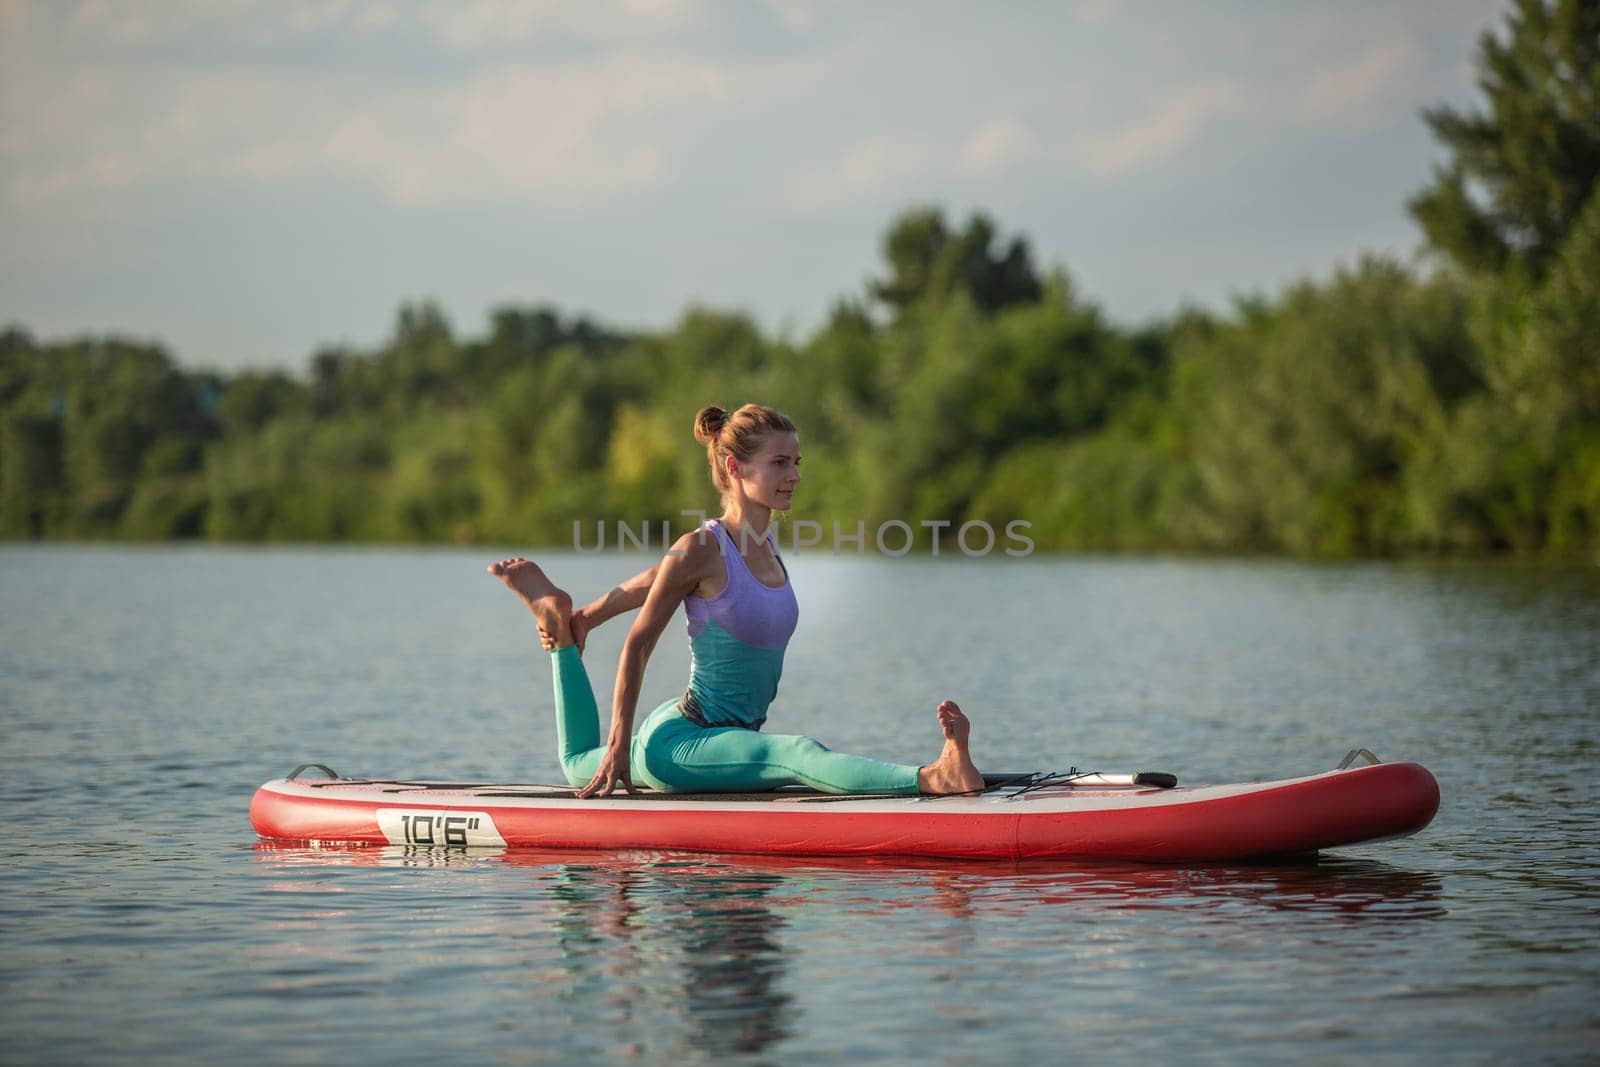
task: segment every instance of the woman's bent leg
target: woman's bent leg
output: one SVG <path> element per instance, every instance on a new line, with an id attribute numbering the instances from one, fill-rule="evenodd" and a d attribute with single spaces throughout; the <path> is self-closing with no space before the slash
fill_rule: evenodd
<path id="1" fill-rule="evenodd" d="M 560 764 L 569 783 L 578 788 L 588 783 L 598 772 L 605 750 L 601 747 L 597 704 L 590 681 L 576 645 L 568 645 L 551 652 Z"/>
<path id="2" fill-rule="evenodd" d="M 918 794 L 918 768 L 834 752 L 812 738 L 795 735 L 771 735 L 736 727 L 700 727 L 679 716 L 665 717 L 641 738 L 638 763 L 652 786 L 679 792 L 767 791 L 786 785 L 803 785 L 831 794 Z"/>

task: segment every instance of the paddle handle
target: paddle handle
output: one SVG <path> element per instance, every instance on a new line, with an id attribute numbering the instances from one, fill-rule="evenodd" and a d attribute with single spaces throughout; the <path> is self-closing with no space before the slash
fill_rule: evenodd
<path id="1" fill-rule="evenodd" d="M 1075 786 L 1141 786 L 1159 788 L 1174 788 L 1177 784 L 1176 776 L 1165 772 L 1139 771 L 1131 774 L 1097 774 L 1087 775 L 1070 783 Z"/>

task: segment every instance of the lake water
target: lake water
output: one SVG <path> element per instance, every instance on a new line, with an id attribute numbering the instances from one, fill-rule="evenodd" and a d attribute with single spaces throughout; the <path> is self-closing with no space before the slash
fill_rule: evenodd
<path id="1" fill-rule="evenodd" d="M 1443 789 L 1438 819 L 1416 838 L 1336 850 L 1316 865 L 1191 867 L 800 861 L 653 853 L 446 852 L 270 847 L 256 842 L 246 811 L 255 786 L 311 759 L 348 773 L 556 781 L 547 659 L 535 649 L 531 619 L 482 567 L 502 552 L 0 546 L 0 806 L 5 822 L 0 891 L 0 1062 L 23 1063 L 808 1063 L 1223 1059 L 1593 1062 L 1600 1033 L 1600 812 L 1594 760 L 1600 685 L 1600 573 L 1595 568 L 1044 558 L 790 558 L 803 612 L 771 726 L 884 758 L 920 763 L 937 750 L 933 706 L 950 695 L 973 715 L 978 762 L 989 769 L 1168 769 L 1190 784 L 1297 776 L 1331 768 L 1351 746 L 1428 765 Z M 546 554 L 550 572 L 585 600 L 645 563 L 638 556 Z M 675 623 L 645 679 L 645 707 L 682 689 L 688 653 Z M 609 694 L 624 622 L 596 632 L 586 657 L 598 692 Z"/>

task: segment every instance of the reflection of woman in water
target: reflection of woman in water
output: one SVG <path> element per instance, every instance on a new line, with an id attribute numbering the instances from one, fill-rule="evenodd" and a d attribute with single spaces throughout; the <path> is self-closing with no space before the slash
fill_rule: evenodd
<path id="1" fill-rule="evenodd" d="M 947 794 L 979 790 L 984 783 L 968 752 L 969 722 L 953 701 L 943 701 L 936 712 L 946 741 L 939 757 L 922 767 L 892 764 L 831 751 L 813 738 L 759 732 L 777 690 L 786 645 L 796 626 L 798 607 L 771 528 L 772 513 L 788 509 L 799 478 L 800 446 L 794 423 L 773 409 L 748 404 L 732 413 L 706 406 L 695 418 L 695 436 L 707 449 L 712 478 L 723 497 L 723 514 L 677 540 L 663 560 L 578 611 L 536 564 L 518 557 L 492 564 L 488 569 L 519 595 L 533 613 L 552 653 L 558 735 L 563 771 L 582 797 L 609 795 L 619 783 L 632 792 L 634 775 L 661 791 L 760 791 L 797 783 L 830 793 Z M 634 738 L 633 726 L 645 665 L 660 635 L 681 603 L 686 609 L 691 646 L 691 676 L 686 693 L 652 710 Z M 610 737 L 600 746 L 597 704 L 580 657 L 581 643 L 592 627 L 634 608 L 642 608 L 624 643 L 614 694 Z"/>
<path id="2" fill-rule="evenodd" d="M 785 873 L 702 865 L 632 865 L 587 862 L 560 865 L 548 899 L 558 908 L 553 926 L 563 946 L 568 971 L 564 994 L 593 1003 L 602 999 L 617 1006 L 624 1018 L 611 1020 L 610 1039 L 626 1049 L 641 1036 L 649 1040 L 644 1049 L 655 1058 L 693 1049 L 692 1060 L 713 1062 L 764 1051 L 791 1036 L 797 1016 L 792 997 L 785 989 L 796 946 L 782 942 L 792 902 L 770 898 L 788 882 Z"/>

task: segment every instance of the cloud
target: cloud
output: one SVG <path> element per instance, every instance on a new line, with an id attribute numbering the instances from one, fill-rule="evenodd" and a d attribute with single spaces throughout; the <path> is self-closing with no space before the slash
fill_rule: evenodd
<path id="1" fill-rule="evenodd" d="M 1241 98 L 1238 88 L 1230 81 L 1213 79 L 1179 90 L 1160 101 L 1150 116 L 1128 124 L 1089 147 L 1088 166 L 1091 173 L 1100 178 L 1114 177 L 1144 169 L 1167 161 L 1189 144 L 1205 124 L 1235 111 Z"/>
<path id="2" fill-rule="evenodd" d="M 7 135 L 6 197 L 15 206 L 34 206 L 68 194 L 127 186 L 143 178 L 227 176 L 263 180 L 329 174 L 374 183 L 398 203 L 442 202 L 465 197 L 528 198 L 554 193 L 581 198 L 640 188 L 661 179 L 667 168 L 674 130 L 682 122 L 730 100 L 728 78 L 716 64 L 705 61 L 619 51 L 594 63 L 477 68 L 471 76 L 446 87 L 374 86 L 361 76 L 341 74 L 289 79 L 256 73 L 216 73 L 187 75 L 152 100 L 118 100 L 114 81 L 84 75 L 56 100 L 47 120 L 30 133 Z"/>
<path id="3" fill-rule="evenodd" d="M 365 33 L 384 31 L 401 24 L 408 19 L 408 13 L 395 3 L 383 0 L 300 0 L 282 13 L 287 26 L 295 36 L 310 37 L 325 33 L 349 30 Z"/>
<path id="4" fill-rule="evenodd" d="M 91 67 L 42 87 L 34 71 L 19 75 L 23 90 L 0 101 L 0 179 L 8 205 L 27 208 L 76 193 L 125 188 L 184 155 L 204 120 L 202 112 L 215 109 L 219 101 L 198 102 L 178 91 L 162 95 L 157 115 L 151 116 L 151 93 L 132 92 L 120 78 Z"/>
<path id="5" fill-rule="evenodd" d="M 446 47 L 469 51 L 488 46 L 500 46 L 527 42 L 549 21 L 553 6 L 550 0 L 472 0 L 466 3 L 429 4 L 422 15 L 428 28 Z"/>
<path id="6" fill-rule="evenodd" d="M 816 9 L 806 0 L 764 0 L 764 5 L 788 31 L 798 33 L 809 31 L 816 23 Z"/>
<path id="7" fill-rule="evenodd" d="M 837 186 L 841 191 L 852 193 L 868 193 L 879 187 L 920 170 L 926 157 L 924 146 L 915 139 L 892 135 L 875 135 L 860 142 L 845 152 L 834 169 L 839 178 Z"/>
<path id="8" fill-rule="evenodd" d="M 120 3 L 115 0 L 83 0 L 74 7 L 66 10 L 65 27 L 68 33 L 80 39 L 97 39 L 123 45 L 136 45 L 180 35 L 192 29 L 204 17 L 197 5 L 180 3 L 158 4 L 136 4 Z M 54 14 L 60 15 L 64 9 L 58 9 Z"/>
<path id="9" fill-rule="evenodd" d="M 99 153 L 79 159 L 70 165 L 47 170 L 41 173 L 21 175 L 6 184 L 5 197 L 7 205 L 19 208 L 31 208 L 65 195 L 84 190 L 107 190 L 127 187 L 140 178 L 145 171 L 139 160 L 117 153 Z"/>
<path id="10" fill-rule="evenodd" d="M 627 15 L 657 19 L 675 19 L 686 13 L 690 5 L 688 0 L 623 0 L 623 10 Z"/>
<path id="11" fill-rule="evenodd" d="M 1036 147 L 1036 142 L 1030 129 L 1015 117 L 1001 116 L 986 120 L 967 141 L 961 152 L 960 165 L 963 170 L 973 174 L 994 173 L 1009 169 L 1032 155 Z"/>
<path id="12" fill-rule="evenodd" d="M 787 174 L 762 192 L 762 210 L 778 211 L 790 217 L 814 217 L 886 198 L 903 199 L 906 189 L 940 169 L 944 156 L 923 138 L 900 133 L 881 133 L 864 136 L 835 156 L 823 159 L 821 164 Z"/>
<path id="13" fill-rule="evenodd" d="M 1362 124 L 1395 98 L 1420 65 L 1422 58 L 1419 48 L 1408 36 L 1398 40 L 1379 43 L 1354 62 L 1322 69 L 1313 76 L 1301 97 L 1300 108 L 1303 117 L 1315 120 L 1335 119 Z"/>
<path id="14" fill-rule="evenodd" d="M 27 29 L 33 15 L 32 5 L 23 0 L 9 0 L 9 2 L 0 2 L 0 41 L 9 40 L 18 40 Z"/>
<path id="15" fill-rule="evenodd" d="M 1088 27 L 1097 28 L 1107 25 L 1115 19 L 1117 12 L 1117 0 L 1078 0 L 1075 9 L 1076 16 L 1081 23 Z"/>
<path id="16" fill-rule="evenodd" d="M 502 52 L 508 47 L 532 45 L 552 36 L 571 35 L 591 43 L 637 41 L 688 19 L 700 6 L 693 0 L 586 0 L 580 4 L 558 0 L 464 0 L 450 3 L 426 3 L 408 15 L 422 26 L 425 33 L 448 49 L 463 53 Z"/>
<path id="17" fill-rule="evenodd" d="M 1244 85 L 1232 78 L 1212 78 L 1186 87 L 1159 99 L 1151 113 L 1091 142 L 1086 153 L 1088 171 L 1099 178 L 1111 178 L 1143 170 L 1171 161 L 1197 140 L 1208 125 L 1223 119 L 1244 119 L 1261 126 L 1274 127 L 1312 123 L 1321 126 L 1364 127 L 1388 108 L 1395 99 L 1409 99 L 1405 89 L 1424 59 L 1419 48 L 1408 36 L 1375 44 L 1356 59 L 1315 70 L 1305 80 Z"/>
<path id="18" fill-rule="evenodd" d="M 508 69 L 475 82 L 444 106 L 450 126 L 447 155 L 429 153 L 423 145 L 413 155 L 423 162 L 418 194 L 445 197 L 463 186 L 514 194 L 521 189 L 557 189 L 571 193 L 626 189 L 654 183 L 663 170 L 666 117 L 676 110 L 719 95 L 723 85 L 715 68 L 623 55 L 599 67 L 570 67 L 553 70 Z"/>
<path id="19" fill-rule="evenodd" d="M 504 68 L 472 78 L 467 84 L 440 94 L 401 98 L 355 108 L 310 143 L 250 147 L 230 160 L 238 172 L 262 174 L 324 169 L 377 183 L 398 203 L 409 204 L 488 196 L 515 199 L 554 193 L 575 197 L 611 193 L 649 185 L 661 178 L 668 158 L 664 146 L 674 112 L 720 96 L 724 85 L 715 69 L 622 55 L 597 67 Z"/>

